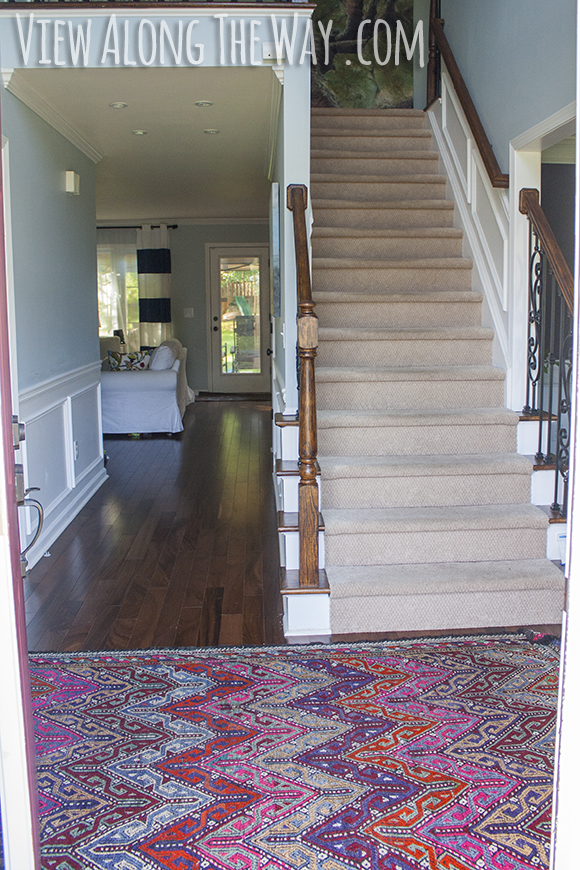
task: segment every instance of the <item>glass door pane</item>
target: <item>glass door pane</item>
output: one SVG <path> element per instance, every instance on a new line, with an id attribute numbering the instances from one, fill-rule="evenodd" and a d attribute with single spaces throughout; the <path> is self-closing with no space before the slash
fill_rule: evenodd
<path id="1" fill-rule="evenodd" d="M 219 257 L 220 304 L 221 308 L 220 327 L 221 349 L 221 373 L 235 375 L 261 374 L 260 313 L 260 257 L 240 257 Z"/>

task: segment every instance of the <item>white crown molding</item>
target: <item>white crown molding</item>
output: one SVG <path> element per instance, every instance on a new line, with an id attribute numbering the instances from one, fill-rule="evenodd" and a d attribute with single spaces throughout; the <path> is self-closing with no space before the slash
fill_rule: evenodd
<path id="1" fill-rule="evenodd" d="M 106 228 L 122 226 L 141 226 L 147 224 L 155 225 L 164 224 L 176 224 L 180 226 L 194 225 L 198 226 L 211 225 L 269 225 L 269 217 L 259 218 L 254 217 L 244 218 L 236 217 L 234 218 L 165 218 L 161 219 L 157 218 L 122 218 L 106 220 L 97 220 L 97 228 Z"/>
<path id="2" fill-rule="evenodd" d="M 20 100 L 95 163 L 99 163 L 103 156 L 85 140 L 83 136 L 52 107 L 15 69 L 2 69 L 1 74 L 5 88 Z"/>

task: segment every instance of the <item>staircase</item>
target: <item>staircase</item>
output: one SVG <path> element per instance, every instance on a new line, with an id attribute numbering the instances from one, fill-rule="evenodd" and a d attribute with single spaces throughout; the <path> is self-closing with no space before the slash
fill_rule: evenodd
<path id="1" fill-rule="evenodd" d="M 504 408 L 504 371 L 491 366 L 493 331 L 481 326 L 482 295 L 471 289 L 472 262 L 462 256 L 462 232 L 454 227 L 454 204 L 445 199 L 446 186 L 422 111 L 406 110 L 313 109 L 312 121 L 313 291 L 320 326 L 317 365 L 318 440 L 326 567 L 330 588 L 331 634 L 550 624 L 561 622 L 564 581 L 561 571 L 545 558 L 547 515 L 530 503 L 531 460 L 516 453 L 517 414 Z"/>

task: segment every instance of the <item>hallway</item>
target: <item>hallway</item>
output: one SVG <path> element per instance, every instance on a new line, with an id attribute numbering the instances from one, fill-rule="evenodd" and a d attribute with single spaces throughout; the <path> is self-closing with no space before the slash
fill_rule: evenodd
<path id="1" fill-rule="evenodd" d="M 51 557 L 40 559 L 25 582 L 28 641 L 30 651 L 114 650 L 166 647 L 283 643 L 278 573 L 279 565 L 272 473 L 270 404 L 258 401 L 213 401 L 190 404 L 184 419 L 184 432 L 172 439 L 161 435 L 148 438 L 106 437 L 108 480 L 50 549 Z"/>

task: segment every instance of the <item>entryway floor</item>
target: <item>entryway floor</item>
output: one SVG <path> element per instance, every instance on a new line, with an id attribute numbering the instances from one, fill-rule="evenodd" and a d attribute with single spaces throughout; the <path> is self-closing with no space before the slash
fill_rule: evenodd
<path id="1" fill-rule="evenodd" d="M 184 417 L 184 432 L 177 436 L 105 437 L 109 478 L 37 565 L 25 582 L 28 641 L 30 651 L 55 651 L 283 643 L 275 503 L 272 482 L 271 407 L 265 400 L 256 401 L 195 403 L 189 406 Z"/>

